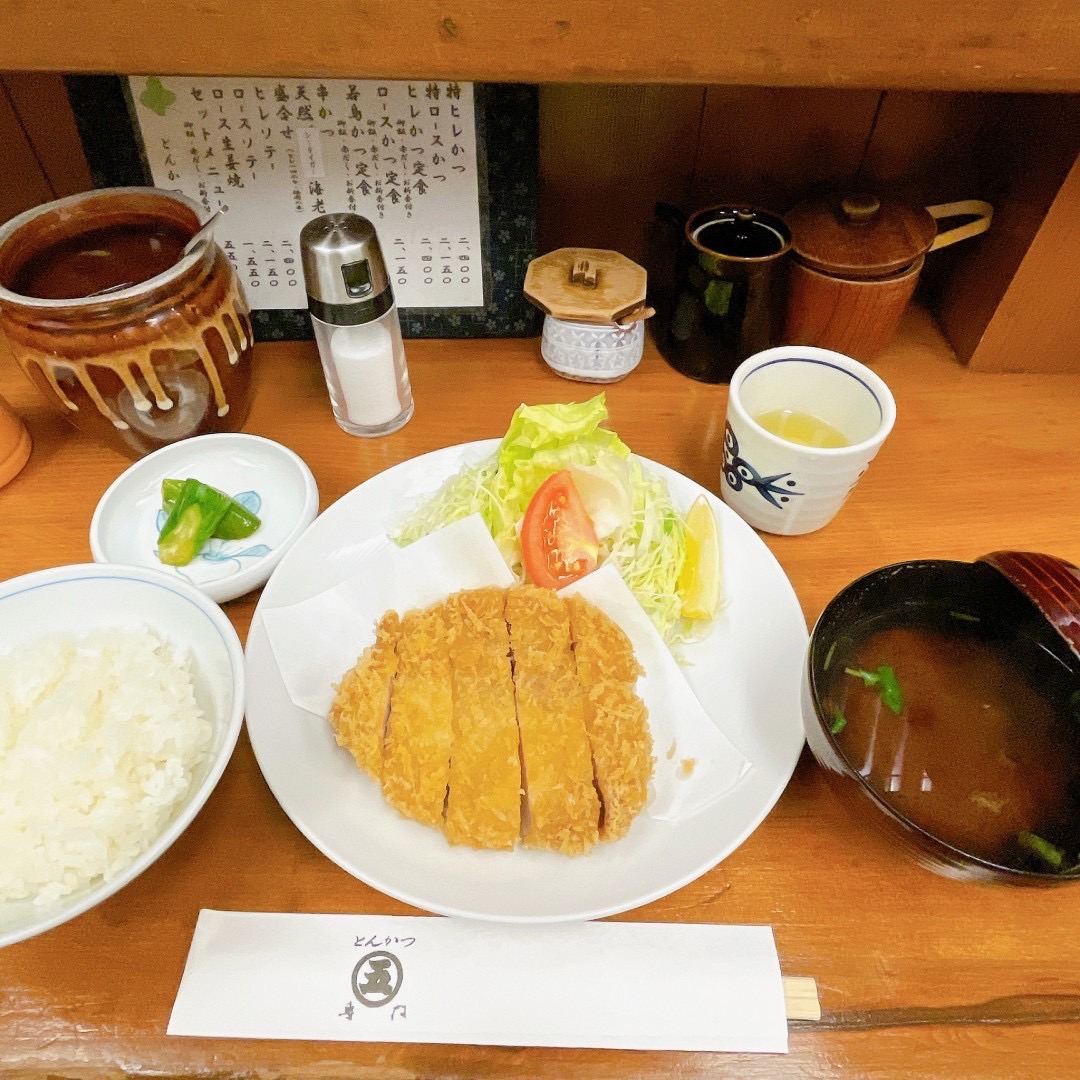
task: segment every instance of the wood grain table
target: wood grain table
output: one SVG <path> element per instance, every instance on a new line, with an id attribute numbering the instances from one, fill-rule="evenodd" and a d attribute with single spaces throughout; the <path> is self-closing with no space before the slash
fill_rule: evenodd
<path id="1" fill-rule="evenodd" d="M 262 777 L 244 734 L 221 782 L 191 827 L 156 864 L 110 900 L 63 926 L 0 951 L 0 1076 L 196 1075 L 202 1077 L 671 1077 L 1067 1077 L 1080 1072 L 1080 886 L 1036 889 L 957 883 L 905 861 L 846 814 L 806 752 L 775 808 L 745 843 L 710 872 L 680 890 L 619 919 L 773 925 L 784 975 L 815 978 L 823 1016 L 816 1022 L 792 1022 L 788 1056 L 170 1038 L 164 1033 L 199 909 L 418 914 L 352 878 L 315 849 L 285 817 Z M 893 434 L 834 523 L 808 537 L 764 537 L 793 584 L 809 624 L 838 589 L 873 566 L 914 557 L 970 558 L 1000 548 L 1041 549 L 1080 563 L 1080 376 L 994 375 L 966 371 L 950 357 L 931 321 L 915 311 L 898 342 L 874 365 L 894 390 L 899 414 Z M 349 437 L 334 425 L 313 343 L 263 344 L 255 349 L 255 403 L 245 429 L 289 445 L 310 464 L 320 487 L 322 509 L 379 471 L 414 455 L 468 440 L 499 437 L 517 404 L 580 399 L 594 389 L 555 377 L 539 359 L 538 341 L 410 341 L 408 355 L 417 404 L 414 418 L 398 433 L 375 441 Z M 87 530 L 97 498 L 129 462 L 74 432 L 44 404 L 5 354 L 0 359 L 0 391 L 25 420 L 35 443 L 29 464 L 0 494 L 0 578 L 91 558 Z M 718 492 L 726 387 L 698 384 L 673 372 L 650 347 L 640 368 L 607 390 L 611 425 L 633 449 Z M 225 605 L 242 638 L 247 633 L 257 595 Z"/>

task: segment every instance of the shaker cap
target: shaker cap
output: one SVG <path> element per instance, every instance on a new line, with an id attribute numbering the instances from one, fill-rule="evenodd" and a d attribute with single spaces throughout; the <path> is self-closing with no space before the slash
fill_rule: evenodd
<path id="1" fill-rule="evenodd" d="M 854 193 L 806 201 L 783 216 L 792 234 L 792 251 L 801 262 L 824 273 L 856 278 L 882 277 L 899 271 L 910 265 L 929 250 L 937 233 L 936 221 L 926 209 L 867 194 Z"/>
<path id="2" fill-rule="evenodd" d="M 544 312 L 560 320 L 607 326 L 644 307 L 646 295 L 647 270 L 619 252 L 601 249 L 569 247 L 557 249 L 531 261 L 526 272 L 524 290 L 526 297 Z"/>
<path id="3" fill-rule="evenodd" d="M 309 299 L 320 307 L 357 306 L 361 311 L 367 308 L 387 310 L 392 302 L 391 287 L 375 228 L 370 221 L 354 213 L 332 213 L 320 216 L 306 223 L 300 234 L 301 260 Z"/>

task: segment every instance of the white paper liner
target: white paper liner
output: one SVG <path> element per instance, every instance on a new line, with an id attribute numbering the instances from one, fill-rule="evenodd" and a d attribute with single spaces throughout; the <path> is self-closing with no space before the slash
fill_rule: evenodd
<path id="1" fill-rule="evenodd" d="M 327 716 L 337 682 L 374 640 L 377 620 L 388 610 L 405 611 L 433 604 L 462 589 L 512 585 L 515 580 L 479 515 L 472 515 L 401 549 L 388 538 L 370 545 L 348 580 L 297 603 L 263 610 L 262 617 L 282 679 L 293 704 L 321 719 Z M 601 609 L 627 633 L 645 673 L 636 688 L 647 708 L 656 759 L 650 797 L 645 813 L 658 820 L 676 821 L 689 817 L 731 790 L 753 766 L 722 730 L 723 717 L 709 717 L 665 643 L 616 570 L 607 565 L 568 587 Z"/>

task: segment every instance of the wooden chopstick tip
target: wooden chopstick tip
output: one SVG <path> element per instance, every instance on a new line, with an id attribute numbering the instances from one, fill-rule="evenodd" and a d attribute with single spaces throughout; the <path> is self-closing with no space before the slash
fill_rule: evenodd
<path id="1" fill-rule="evenodd" d="M 788 1020 L 804 1020 L 817 1021 L 822 1017 L 816 982 L 813 977 L 797 977 L 783 976 L 782 981 L 785 1003 L 785 1012 Z"/>

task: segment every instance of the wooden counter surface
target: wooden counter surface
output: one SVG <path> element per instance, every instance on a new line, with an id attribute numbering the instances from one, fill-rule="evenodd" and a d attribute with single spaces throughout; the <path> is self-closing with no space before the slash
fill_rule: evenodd
<path id="1" fill-rule="evenodd" d="M 1080 1054 L 1080 886 L 1038 890 L 956 883 L 904 861 L 847 817 L 806 752 L 776 808 L 742 846 L 702 879 L 621 919 L 772 924 L 784 974 L 816 978 L 823 1014 L 820 1022 L 793 1022 L 787 1057 L 706 1054 L 170 1038 L 164 1033 L 199 909 L 416 914 L 414 910 L 356 881 L 317 851 L 288 820 L 265 785 L 244 734 L 220 784 L 191 827 L 155 865 L 109 901 L 58 929 L 0 951 L 0 1075 L 90 1077 L 130 1074 L 268 1077 L 704 1077 L 975 1077 L 1074 1076 Z M 842 586 L 873 566 L 913 557 L 973 558 L 990 550 L 1013 547 L 1050 552 L 1080 563 L 1078 519 L 1080 376 L 974 374 L 954 363 L 930 322 L 914 313 L 901 341 L 874 365 L 894 390 L 899 414 L 893 434 L 837 519 L 819 533 L 793 538 L 764 537 L 795 587 L 809 623 Z M 255 350 L 255 403 L 244 430 L 277 439 L 303 456 L 316 475 L 324 508 L 370 476 L 406 458 L 461 441 L 500 436 L 517 404 L 580 399 L 594 388 L 561 380 L 541 363 L 537 341 L 409 342 L 408 354 L 417 405 L 413 421 L 393 436 L 371 441 L 350 437 L 334 426 L 313 343 L 261 345 Z M 0 391 L 26 421 L 35 443 L 29 464 L 0 494 L 0 578 L 90 558 L 88 527 L 97 498 L 129 462 L 91 444 L 52 413 L 4 354 L 0 354 Z M 607 391 L 612 426 L 631 447 L 718 492 L 726 387 L 697 384 L 673 372 L 650 348 L 639 370 Z M 257 595 L 226 605 L 241 635 L 246 635 Z"/>

